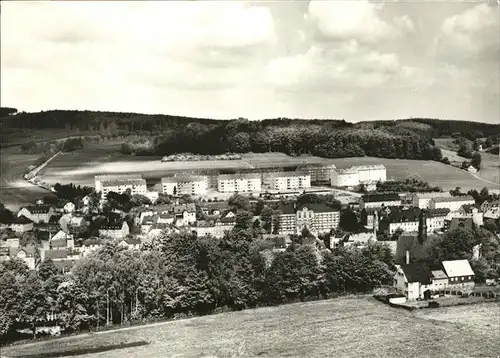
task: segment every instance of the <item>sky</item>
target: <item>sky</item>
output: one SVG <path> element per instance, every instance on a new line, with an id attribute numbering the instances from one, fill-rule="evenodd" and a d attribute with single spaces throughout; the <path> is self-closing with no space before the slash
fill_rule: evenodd
<path id="1" fill-rule="evenodd" d="M 286 2 L 200 1 L 163 2 L 105 1 L 10 1 L 1 3 L 1 105 L 29 112 L 54 109 L 98 110 L 178 115 L 228 119 L 242 117 L 256 119 L 283 117 L 344 119 L 350 122 L 417 117 L 425 117 L 500 123 L 500 74 L 499 6 L 496 1 L 455 2 L 393 1 L 380 2 L 331 0 Z"/>

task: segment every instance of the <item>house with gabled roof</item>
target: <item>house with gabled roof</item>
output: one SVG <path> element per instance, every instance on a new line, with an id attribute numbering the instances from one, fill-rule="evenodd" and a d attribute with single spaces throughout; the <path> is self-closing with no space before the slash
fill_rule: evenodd
<path id="1" fill-rule="evenodd" d="M 34 205 L 24 207 L 18 212 L 17 216 L 19 217 L 24 216 L 29 219 L 36 223 L 48 223 L 51 216 L 54 215 L 54 208 L 50 205 Z"/>
<path id="2" fill-rule="evenodd" d="M 19 216 L 21 217 L 14 217 L 11 221 L 9 227 L 12 231 L 20 233 L 23 233 L 28 231 L 32 231 L 34 227 L 33 221 L 28 218 L 24 216 Z"/>
<path id="3" fill-rule="evenodd" d="M 442 264 L 445 272 L 449 279 L 449 286 L 464 291 L 470 291 L 474 289 L 475 285 L 474 281 L 475 277 L 475 274 L 468 260 L 464 259 L 462 260 L 455 260 L 443 261 Z"/>
<path id="4" fill-rule="evenodd" d="M 140 250 L 141 240 L 134 238 L 126 238 L 119 241 L 118 245 L 122 247 L 124 247 L 131 250 Z"/>
<path id="5" fill-rule="evenodd" d="M 98 230 L 100 237 L 106 237 L 118 239 L 122 239 L 126 237 L 126 236 L 130 234 L 130 230 L 129 226 L 125 220 L 117 220 L 112 222 L 108 222 L 101 226 Z"/>
<path id="6" fill-rule="evenodd" d="M 493 210 L 500 211 L 500 200 L 486 200 L 481 204 L 480 208 L 483 213 L 485 213 L 491 210 Z"/>
<path id="7" fill-rule="evenodd" d="M 393 280 L 393 286 L 409 300 L 417 300 L 428 299 L 437 293 L 449 290 L 457 290 L 461 292 L 469 292 L 474 289 L 474 273 L 468 261 L 469 260 L 459 260 L 443 261 L 439 267 L 433 268 L 424 263 L 418 262 L 409 263 L 409 255 L 407 255 L 406 263 L 401 265 L 396 265 L 397 270 Z"/>

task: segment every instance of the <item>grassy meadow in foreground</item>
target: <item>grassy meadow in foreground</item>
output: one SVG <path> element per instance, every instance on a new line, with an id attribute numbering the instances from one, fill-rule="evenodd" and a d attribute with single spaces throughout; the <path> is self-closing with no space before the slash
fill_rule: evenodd
<path id="1" fill-rule="evenodd" d="M 104 345 L 148 341 L 148 345 L 93 354 L 94 357 L 282 357 L 477 357 L 495 357 L 500 351 L 500 321 L 491 318 L 499 316 L 498 304 L 486 304 L 409 312 L 405 310 L 392 308 L 366 296 L 355 298 L 346 298 L 234 312 L 132 328 L 116 331 L 93 334 L 82 337 L 73 337 L 4 348 L 2 354 L 10 357 L 31 355 L 50 352 L 67 351 L 72 348 L 83 348 L 87 345 Z"/>

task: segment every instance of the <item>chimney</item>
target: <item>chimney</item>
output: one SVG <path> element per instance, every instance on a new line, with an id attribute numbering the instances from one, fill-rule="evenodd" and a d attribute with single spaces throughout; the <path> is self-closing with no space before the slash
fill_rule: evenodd
<path id="1" fill-rule="evenodd" d="M 409 250 L 406 250 L 406 264 L 410 264 L 410 254 Z"/>

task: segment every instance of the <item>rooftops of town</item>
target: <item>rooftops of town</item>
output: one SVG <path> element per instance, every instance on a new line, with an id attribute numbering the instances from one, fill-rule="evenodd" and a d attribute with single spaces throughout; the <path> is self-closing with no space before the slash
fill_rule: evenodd
<path id="1" fill-rule="evenodd" d="M 368 170 L 384 170 L 387 168 L 383 165 L 363 165 L 359 166 L 355 166 L 351 167 L 351 169 L 355 169 L 359 171 Z"/>
<path id="2" fill-rule="evenodd" d="M 114 179 L 101 181 L 101 184 L 103 187 L 108 186 L 132 185 L 146 185 L 146 180 L 141 178 L 116 178 Z"/>
<path id="3" fill-rule="evenodd" d="M 442 197 L 451 197 L 451 194 L 447 192 L 424 192 L 422 193 L 414 193 L 413 195 L 419 199 L 428 199 Z"/>
<path id="4" fill-rule="evenodd" d="M 399 194 L 395 193 L 386 193 L 384 194 L 366 194 L 362 196 L 363 201 L 366 202 L 376 202 L 393 201 L 397 201 L 401 200 Z"/>
<path id="5" fill-rule="evenodd" d="M 474 276 L 474 272 L 471 267 L 469 262 L 466 258 L 462 260 L 443 261 L 442 264 L 446 273 L 448 277 L 469 276 Z"/>
<path id="6" fill-rule="evenodd" d="M 161 183 L 178 183 L 197 182 L 203 182 L 207 179 L 206 178 L 202 176 L 188 175 L 179 175 L 181 176 L 177 176 L 165 177 L 161 178 Z"/>
<path id="7" fill-rule="evenodd" d="M 267 176 L 271 178 L 281 178 L 300 177 L 305 177 L 310 176 L 310 174 L 303 171 L 293 171 L 287 172 L 281 171 L 279 172 L 272 172 L 266 173 Z"/>
<path id="8" fill-rule="evenodd" d="M 238 173 L 236 174 L 222 174 L 218 176 L 218 180 L 226 180 L 245 179 L 258 179 L 262 178 L 260 173 Z"/>
<path id="9" fill-rule="evenodd" d="M 469 195 L 464 195 L 466 196 L 451 196 L 447 197 L 441 196 L 432 198 L 433 201 L 437 203 L 438 202 L 463 202 L 461 201 L 473 202 L 475 201 L 473 197 Z"/>
<path id="10" fill-rule="evenodd" d="M 51 205 L 48 205 L 45 204 L 41 205 L 36 205 L 24 207 L 32 214 L 45 214 L 49 213 L 50 209 L 52 208 Z"/>

